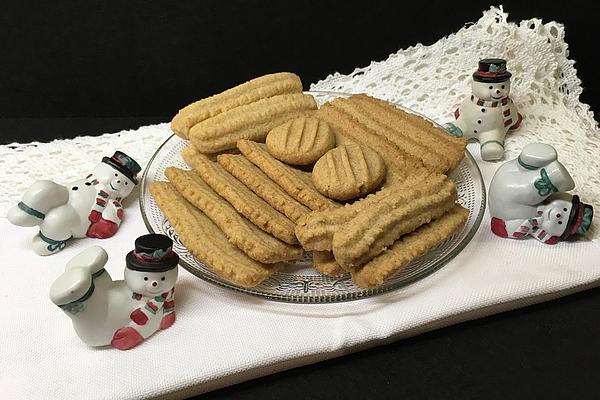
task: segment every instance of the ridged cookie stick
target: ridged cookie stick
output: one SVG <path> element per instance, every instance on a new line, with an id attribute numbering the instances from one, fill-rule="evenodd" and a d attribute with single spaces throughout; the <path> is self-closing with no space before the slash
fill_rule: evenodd
<path id="1" fill-rule="evenodd" d="M 251 222 L 264 231 L 289 244 L 297 244 L 298 242 L 294 231 L 295 225 L 292 221 L 272 207 L 229 173 L 220 165 L 208 159 L 205 155 L 199 154 L 194 160 L 193 168 L 207 184 L 218 194 L 230 203 L 237 211 Z"/>
<path id="2" fill-rule="evenodd" d="M 455 205 L 452 209 L 440 218 L 425 225 L 413 232 L 404 236 L 394 243 L 391 247 L 358 270 L 352 273 L 352 279 L 359 287 L 370 288 L 382 285 L 386 280 L 415 259 L 438 245 L 463 227 L 470 212 L 459 205 Z"/>
<path id="3" fill-rule="evenodd" d="M 204 214 L 192 206 L 176 191 L 172 185 L 166 182 L 153 182 L 150 186 L 150 191 L 158 205 L 177 233 L 180 240 L 191 253 L 195 257 L 218 275 L 235 284 L 245 287 L 253 287 L 258 285 L 272 274 L 278 270 L 278 264 L 264 264 L 253 260 L 236 247 L 230 243 L 221 230 Z"/>
<path id="4" fill-rule="evenodd" d="M 274 128 L 293 118 L 307 115 L 317 108 L 316 102 L 312 96 L 300 93 L 273 96 L 256 102 L 229 110 L 194 125 L 189 132 L 189 138 L 201 153 L 214 153 L 229 149 L 235 148 L 237 140 L 248 139 L 258 141 L 264 141 L 269 131 Z"/>
<path id="5" fill-rule="evenodd" d="M 312 210 L 322 210 L 340 207 L 340 205 L 332 201 L 318 192 L 313 186 L 311 181 L 302 171 L 298 171 L 284 164 L 270 155 L 266 149 L 265 145 L 247 140 L 241 140 L 236 144 L 244 156 L 259 168 L 268 176 L 286 191 L 292 197 L 308 207 Z"/>
<path id="6" fill-rule="evenodd" d="M 383 201 L 361 212 L 333 235 L 332 249 L 336 259 L 343 268 L 351 268 L 359 266 L 369 261 L 383 251 L 401 236 L 410 232 L 434 219 L 438 218 L 453 206 L 457 198 L 456 188 L 452 181 L 442 176 L 443 178 L 434 177 L 424 181 L 407 191 L 387 198 Z M 435 188 L 433 194 L 424 195 L 431 187 Z"/>
<path id="7" fill-rule="evenodd" d="M 262 76 L 254 79 L 215 95 L 195 102 L 181 109 L 173 119 L 171 123 L 171 129 L 180 137 L 187 139 L 190 128 L 200 122 L 237 107 L 255 102 L 262 99 L 288 93 L 302 93 L 302 84 L 299 77 L 293 73 L 285 72 Z"/>
<path id="8" fill-rule="evenodd" d="M 229 172 L 274 208 L 295 222 L 311 212 L 311 210 L 293 198 L 263 172 L 242 155 L 235 155 L 225 154 L 217 156 L 217 162 Z"/>
<path id="9" fill-rule="evenodd" d="M 218 195 L 194 172 L 170 167 L 165 170 L 165 174 L 180 194 L 193 205 L 198 208 L 210 218 L 224 233 L 232 244 L 239 248 L 250 257 L 262 263 L 271 263 L 299 259 L 303 253 L 301 248 L 287 244 L 266 233 L 244 218 L 225 200 Z"/>

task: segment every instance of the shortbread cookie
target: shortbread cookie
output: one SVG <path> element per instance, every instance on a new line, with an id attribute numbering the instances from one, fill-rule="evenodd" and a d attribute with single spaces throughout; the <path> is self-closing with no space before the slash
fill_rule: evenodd
<path id="1" fill-rule="evenodd" d="M 259 100 L 283 94 L 296 93 L 302 93 L 302 84 L 299 77 L 294 74 L 286 72 L 264 75 L 218 94 L 195 102 L 181 109 L 173 119 L 171 123 L 171 129 L 180 137 L 187 139 L 190 128 L 198 123 L 222 113 L 243 105 L 250 104 Z"/>
<path id="2" fill-rule="evenodd" d="M 328 124 L 313 117 L 303 117 L 291 120 L 271 130 L 267 136 L 266 141 L 267 149 L 272 156 L 288 164 L 295 165 L 306 165 L 313 164 L 324 154 L 335 146 L 335 136 Z"/>
<path id="3" fill-rule="evenodd" d="M 368 208 L 364 209 L 354 218 L 345 224 L 333 235 L 332 248 L 335 258 L 342 267 L 346 269 L 357 267 L 369 261 L 379 254 L 400 237 L 433 220 L 438 218 L 453 206 L 457 198 L 456 188 L 453 182 L 443 175 L 435 175 L 404 191 L 385 198 L 380 202 Z"/>
<path id="4" fill-rule="evenodd" d="M 356 198 L 370 193 L 379 187 L 385 177 L 386 168 L 382 158 L 374 151 L 369 148 L 350 143 L 331 150 L 318 160 L 313 169 L 312 179 L 316 189 L 323 195 L 336 200 L 344 201 Z"/>
<path id="5" fill-rule="evenodd" d="M 429 153 L 441 157 L 448 166 L 446 173 L 455 169 L 464 157 L 466 144 L 466 139 L 453 136 L 447 133 L 443 128 L 436 126 L 421 116 L 407 112 L 385 101 L 362 94 L 353 96 L 347 102 L 356 105 L 373 120 L 389 129 L 378 130 L 379 133 L 385 136 L 400 147 L 400 141 L 408 143 L 415 149 L 419 147 Z"/>
<path id="6" fill-rule="evenodd" d="M 323 251 L 332 249 L 332 242 L 334 233 L 342 226 L 358 215 L 361 211 L 378 203 L 383 201 L 387 197 L 406 192 L 411 188 L 431 175 L 429 171 L 422 169 L 400 182 L 396 182 L 365 198 L 335 210 L 315 211 L 297 221 L 295 232 L 298 239 L 302 245 L 306 250 L 318 250 Z"/>
<path id="7" fill-rule="evenodd" d="M 311 111 L 317 108 L 314 98 L 310 95 L 298 93 L 280 95 L 264 99 L 226 111 L 196 124 L 189 130 L 189 138 L 201 153 L 215 153 L 236 147 L 236 142 L 241 139 L 247 139 L 257 141 L 264 141 L 268 132 L 275 127 L 280 125 L 289 120 L 297 117 L 309 115 Z"/>
<path id="8" fill-rule="evenodd" d="M 312 210 L 322 210 L 340 207 L 340 205 L 332 201 L 318 192 L 314 187 L 308 175 L 284 164 L 270 155 L 266 149 L 265 145 L 247 140 L 240 140 L 237 144 L 239 149 L 245 157 L 259 168 L 270 178 L 285 190 L 292 197 Z"/>
<path id="9" fill-rule="evenodd" d="M 275 209 L 285 215 L 290 219 L 295 222 L 311 212 L 311 210 L 293 198 L 263 172 L 242 155 L 227 155 L 219 155 L 217 158 L 218 163 L 230 173 Z"/>
<path id="10" fill-rule="evenodd" d="M 313 254 L 313 267 L 318 271 L 323 274 L 327 276 L 338 277 L 343 275 L 347 272 L 338 264 L 333 255 L 333 253 L 326 251 L 314 251 Z"/>
<path id="11" fill-rule="evenodd" d="M 271 263 L 299 259 L 303 253 L 301 248 L 283 242 L 263 231 L 241 216 L 229 203 L 214 192 L 196 173 L 171 167 L 166 169 L 165 174 L 180 194 L 193 205 L 198 208 L 210 218 L 223 232 L 232 244 L 239 248 L 250 257 L 262 263 Z"/>
<path id="12" fill-rule="evenodd" d="M 238 212 L 264 231 L 289 244 L 297 244 L 298 242 L 294 233 L 295 223 L 279 212 L 272 207 L 229 173 L 220 165 L 209 160 L 205 155 L 199 154 L 194 159 L 193 168 L 208 185 L 218 194 L 230 203 Z"/>
<path id="13" fill-rule="evenodd" d="M 253 287 L 258 285 L 272 274 L 278 270 L 279 264 L 266 264 L 260 263 L 250 258 L 235 246 L 230 243 L 224 234 L 207 216 L 187 202 L 174 188 L 171 184 L 164 182 L 152 182 L 149 188 L 157 204 L 176 231 L 179 238 L 193 256 L 221 277 L 235 284 L 245 287 Z"/>
<path id="14" fill-rule="evenodd" d="M 334 105 L 339 98 L 332 102 L 326 103 L 316 112 L 315 116 L 320 119 L 328 123 L 335 133 L 337 144 L 356 143 L 370 148 L 379 154 L 385 161 L 388 172 L 392 172 L 401 173 L 405 176 L 412 171 L 423 167 L 422 161 L 399 149 L 396 145 L 385 138 L 370 130 L 362 124 L 360 120 L 351 115 L 346 113 Z"/>
<path id="15" fill-rule="evenodd" d="M 469 211 L 458 205 L 454 205 L 449 211 L 440 218 L 421 227 L 413 232 L 402 237 L 384 252 L 379 255 L 356 271 L 352 273 L 352 279 L 359 287 L 370 288 L 381 286 L 386 280 L 415 259 L 437 246 L 463 227 L 468 218 Z"/>

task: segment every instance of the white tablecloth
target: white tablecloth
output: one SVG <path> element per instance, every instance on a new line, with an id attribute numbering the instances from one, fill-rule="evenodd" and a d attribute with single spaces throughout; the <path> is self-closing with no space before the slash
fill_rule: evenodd
<path id="1" fill-rule="evenodd" d="M 48 299 L 49 286 L 62 271 L 68 259 L 90 244 L 102 244 L 111 256 L 106 270 L 114 277 L 122 278 L 125 254 L 132 249 L 134 239 L 145 232 L 135 193 L 126 202 L 126 219 L 115 237 L 103 241 L 89 239 L 71 242 L 62 253 L 46 258 L 37 257 L 28 246 L 35 229 L 16 228 L 0 217 L 0 315 L 3 323 L 0 329 L 0 386 L 5 399 L 60 399 L 69 398 L 112 399 L 137 397 L 178 398 L 212 390 L 245 380 L 403 338 L 429 330 L 546 300 L 598 285 L 600 277 L 600 248 L 593 234 L 588 239 L 548 246 L 532 241 L 502 240 L 490 233 L 487 213 L 478 232 L 467 247 L 444 268 L 406 288 L 363 300 L 327 305 L 284 304 L 260 299 L 209 284 L 182 270 L 177 286 L 177 322 L 168 330 L 157 334 L 136 348 L 125 352 L 112 349 L 91 349 L 78 340 L 67 316 Z M 167 124 L 96 138 L 81 138 L 44 145 L 0 146 L 0 155 L 5 165 L 0 192 L 3 215 L 7 205 L 17 202 L 26 180 L 60 174 L 58 181 L 67 182 L 82 175 L 103 156 L 118 147 L 144 163 L 159 143 L 169 136 Z M 478 23 L 428 48 L 422 46 L 401 51 L 385 62 L 372 65 L 362 73 L 346 77 L 335 75 L 316 85 L 312 89 L 336 89 L 353 88 L 391 99 L 406 96 L 404 103 L 441 122 L 450 113 L 452 100 L 430 102 L 429 109 L 390 82 L 386 92 L 385 81 L 395 80 L 381 74 L 385 63 L 392 69 L 402 57 L 427 50 L 436 54 L 438 44 L 446 51 L 455 40 L 481 39 L 489 24 L 495 24 L 489 35 L 507 34 L 507 41 L 519 40 L 520 28 L 505 21 L 506 14 L 492 9 Z M 598 145 L 598 130 L 588 109 L 571 96 L 554 105 L 556 130 L 568 126 L 573 135 L 586 135 L 591 144 Z M 522 132 L 509 139 L 507 148 L 515 154 L 528 132 L 545 122 L 537 118 L 536 109 L 540 97 L 527 97 L 520 86 L 531 82 L 516 82 L 514 86 L 526 117 Z M 594 158 L 583 164 L 573 164 L 560 147 L 568 141 L 564 135 L 550 140 L 559 146 L 559 154 L 578 182 L 595 171 Z M 543 26 L 536 20 L 540 31 L 535 34 L 557 35 L 562 44 L 563 28 L 556 24 Z M 58 168 L 64 161 L 60 153 L 69 152 L 85 160 L 71 168 Z M 596 204 L 598 196 L 591 198 L 600 187 L 581 187 L 582 200 Z M 498 164 L 479 162 L 485 181 L 489 182 Z M 572 63 L 554 64 L 565 68 L 568 83 L 577 82 Z M 478 146 L 469 144 L 469 149 L 478 158 Z M 475 60 L 480 54 L 473 52 L 464 59 Z M 371 86 L 372 79 L 380 80 L 380 85 Z M 437 79 L 436 88 L 444 83 Z"/>

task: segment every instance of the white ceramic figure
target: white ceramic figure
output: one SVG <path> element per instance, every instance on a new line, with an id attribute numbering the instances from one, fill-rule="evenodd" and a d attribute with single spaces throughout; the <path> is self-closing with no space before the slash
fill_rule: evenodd
<path id="1" fill-rule="evenodd" d="M 92 237 L 97 238 L 108 238 L 115 234 L 123 218 L 122 200 L 130 194 L 137 182 L 136 175 L 142 169 L 137 162 L 118 150 L 112 157 L 105 157 L 86 178 L 71 183 L 65 186 L 47 180 L 37 181 L 28 189 L 19 203 L 8 211 L 7 219 L 15 225 L 28 227 L 39 225 L 39 233 L 32 239 L 32 247 L 38 255 L 50 255 L 63 249 L 70 238 Z"/>
<path id="2" fill-rule="evenodd" d="M 456 121 L 445 126 L 450 133 L 456 136 L 477 139 L 480 144 L 482 159 L 487 161 L 498 160 L 504 156 L 504 141 L 506 133 L 510 130 L 518 128 L 522 120 L 522 116 L 518 112 L 517 108 L 509 97 L 511 73 L 506 70 L 506 60 L 490 58 L 481 60 L 479 64 L 479 68 L 473 75 L 471 96 L 467 97 L 455 112 Z"/>
<path id="3" fill-rule="evenodd" d="M 593 215 L 592 207 L 579 201 L 579 197 L 563 192 L 573 189 L 575 185 L 567 170 L 557 159 L 557 152 L 551 145 L 535 143 L 524 147 L 518 158 L 505 163 L 496 172 L 491 182 L 489 190 L 489 203 L 491 218 L 491 229 L 498 236 L 510 238 L 524 238 L 530 236 L 546 244 L 554 244 L 561 240 L 568 239 L 575 235 L 584 235 L 589 229 Z"/>
<path id="4" fill-rule="evenodd" d="M 176 321 L 174 294 L 178 270 L 179 257 L 171 250 L 172 242 L 166 235 L 150 234 L 139 237 L 135 243 L 135 249 L 126 255 L 125 280 L 113 281 L 104 268 L 108 258 L 107 253 L 100 246 L 93 246 L 83 251 L 68 262 L 64 273 L 51 285 L 50 298 L 57 305 L 71 318 L 75 331 L 82 341 L 91 346 L 102 346 L 109 345 L 122 350 L 129 349 L 137 345 L 157 331 L 169 328 Z"/>

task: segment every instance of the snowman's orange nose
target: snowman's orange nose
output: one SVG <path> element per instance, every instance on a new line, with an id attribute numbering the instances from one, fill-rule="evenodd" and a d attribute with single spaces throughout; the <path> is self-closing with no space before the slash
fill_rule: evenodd
<path id="1" fill-rule="evenodd" d="M 159 284 L 155 281 L 154 281 L 151 283 L 153 287 L 155 287 Z"/>

